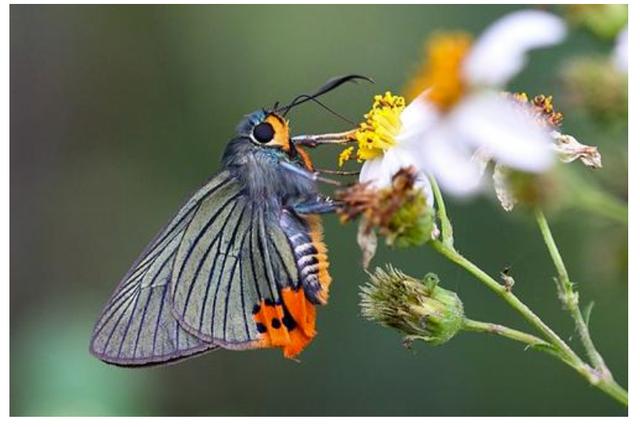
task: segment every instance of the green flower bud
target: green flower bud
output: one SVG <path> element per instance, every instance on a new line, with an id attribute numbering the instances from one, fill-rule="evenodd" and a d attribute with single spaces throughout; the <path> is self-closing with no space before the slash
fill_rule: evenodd
<path id="1" fill-rule="evenodd" d="M 423 192 L 416 190 L 414 196 L 401 206 L 392 216 L 387 228 L 386 241 L 388 245 L 399 247 L 419 246 L 426 243 L 432 238 L 434 230 L 434 209 L 429 205 Z"/>
<path id="2" fill-rule="evenodd" d="M 615 67 L 609 57 L 579 57 L 568 61 L 561 71 L 561 79 L 565 87 L 566 94 L 573 105 L 583 108 L 595 118 L 605 122 L 627 120 L 628 108 L 628 78 L 626 74 L 622 73 Z"/>
<path id="3" fill-rule="evenodd" d="M 568 16 L 571 21 L 586 28 L 598 37 L 606 40 L 610 40 L 614 38 L 622 28 L 626 26 L 628 21 L 628 12 L 627 5 L 623 4 L 584 4 L 580 5 L 572 5 L 568 6 Z"/>
<path id="4" fill-rule="evenodd" d="M 367 319 L 398 330 L 406 335 L 406 339 L 410 342 L 416 339 L 421 339 L 433 345 L 440 345 L 451 339 L 463 327 L 464 319 L 463 305 L 456 293 L 440 287 L 438 276 L 432 273 L 427 274 L 422 281 L 405 274 L 388 264 L 386 269 L 378 268 L 370 276 L 370 280 L 365 286 L 361 287 L 361 308 L 363 317 Z"/>

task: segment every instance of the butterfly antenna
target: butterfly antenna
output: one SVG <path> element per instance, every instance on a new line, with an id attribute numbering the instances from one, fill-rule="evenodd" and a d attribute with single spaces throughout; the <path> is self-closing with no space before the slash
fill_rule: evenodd
<path id="1" fill-rule="evenodd" d="M 302 98 L 306 100 L 309 100 L 314 102 L 327 111 L 336 117 L 352 125 L 356 125 L 356 123 L 343 115 L 339 113 L 322 102 L 317 99 L 305 94 L 306 95 L 300 95 L 295 98 Z M 286 117 L 291 108 L 288 108 L 282 115 Z"/>
<path id="2" fill-rule="evenodd" d="M 316 92 L 311 95 L 298 95 L 286 106 L 280 108 L 285 111 L 284 116 L 294 107 L 308 101 L 313 101 L 318 103 L 325 108 L 328 108 L 315 99 L 339 87 L 348 82 L 356 82 L 359 80 L 364 80 L 374 84 L 374 80 L 368 77 L 354 74 L 341 76 L 331 79 L 319 88 Z M 336 113 L 329 109 L 332 113 Z"/>

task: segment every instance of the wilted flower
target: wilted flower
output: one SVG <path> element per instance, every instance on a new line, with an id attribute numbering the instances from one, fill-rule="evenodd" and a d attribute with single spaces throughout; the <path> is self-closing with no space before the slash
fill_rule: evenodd
<path id="1" fill-rule="evenodd" d="M 433 210 L 420 187 L 416 187 L 416 174 L 414 168 L 401 168 L 393 177 L 389 186 L 380 189 L 370 183 L 358 183 L 346 189 L 337 192 L 336 199 L 339 203 L 338 214 L 343 223 L 360 217 L 361 224 L 358 235 L 358 242 L 363 252 L 363 263 L 365 267 L 373 256 L 377 240 L 376 233 L 386 237 L 387 244 L 399 247 L 403 247 L 423 244 L 433 237 L 437 231 L 433 218 Z"/>
<path id="2" fill-rule="evenodd" d="M 597 147 L 584 145 L 577 141 L 573 136 L 562 134 L 557 131 L 553 131 L 551 134 L 555 142 L 554 147 L 561 161 L 565 163 L 570 163 L 577 159 L 579 159 L 585 165 L 591 168 L 602 168 L 601 156 Z"/>
<path id="3" fill-rule="evenodd" d="M 385 269 L 378 268 L 370 276 L 370 280 L 365 286 L 361 287 L 361 304 L 362 315 L 367 319 L 395 329 L 406 335 L 405 339 L 409 342 L 418 339 L 423 340 L 433 345 L 440 345 L 450 340 L 463 328 L 465 319 L 463 305 L 456 293 L 440 287 L 438 276 L 432 273 L 427 274 L 423 280 L 415 279 L 389 265 Z"/>
<path id="4" fill-rule="evenodd" d="M 507 94 L 504 95 L 529 114 L 531 119 L 541 128 L 548 132 L 552 140 L 551 146 L 556 153 L 559 160 L 564 163 L 569 163 L 579 159 L 587 166 L 594 168 L 602 168 L 601 157 L 597 147 L 581 144 L 573 136 L 563 134 L 559 131 L 564 115 L 556 110 L 551 96 L 539 95 L 530 100 L 526 93 Z M 493 174 L 493 183 L 497 197 L 505 211 L 511 211 L 519 201 L 527 201 L 531 203 L 540 203 L 544 198 L 544 193 L 548 193 L 548 180 L 536 175 L 513 170 L 500 162 L 495 162 Z M 492 159 L 479 151 L 475 156 L 483 171 Z"/>

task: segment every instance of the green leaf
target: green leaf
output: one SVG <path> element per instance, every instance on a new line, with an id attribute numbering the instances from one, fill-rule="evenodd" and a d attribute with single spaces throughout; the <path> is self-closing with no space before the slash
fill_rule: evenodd
<path id="1" fill-rule="evenodd" d="M 591 301 L 583 310 L 583 315 L 587 328 L 589 328 L 589 323 L 593 307 L 594 307 L 595 303 L 595 301 Z"/>

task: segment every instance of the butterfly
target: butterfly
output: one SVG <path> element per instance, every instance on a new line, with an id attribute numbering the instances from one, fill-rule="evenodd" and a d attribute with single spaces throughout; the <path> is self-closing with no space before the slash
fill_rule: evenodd
<path id="1" fill-rule="evenodd" d="M 330 80 L 312 95 L 300 95 L 285 107 L 259 110 L 244 117 L 224 151 L 221 171 L 191 196 L 174 217 L 149 244 L 119 284 L 100 315 L 93 332 L 90 352 L 107 363 L 125 366 L 153 365 L 173 362 L 220 348 L 235 350 L 266 348 L 280 348 L 286 358 L 295 358 L 316 336 L 316 306 L 327 304 L 331 279 L 320 214 L 335 212 L 336 205 L 331 199 L 320 194 L 317 185 L 322 180 L 302 146 L 314 147 L 322 141 L 341 142 L 345 134 L 314 135 L 291 138 L 286 115 L 292 107 L 308 101 L 320 103 L 316 98 L 349 81 L 368 78 L 351 75 Z"/>

